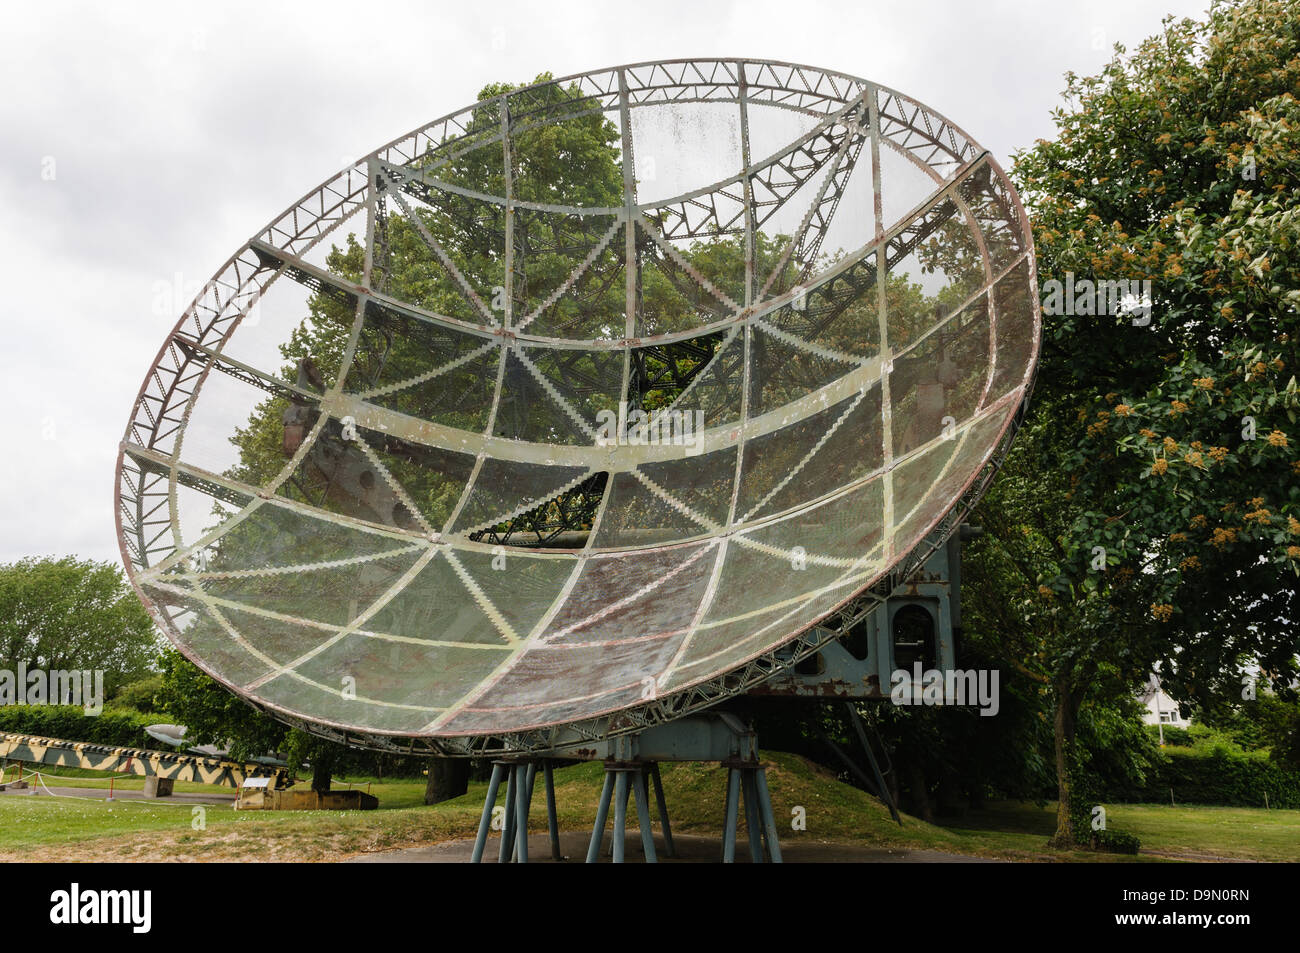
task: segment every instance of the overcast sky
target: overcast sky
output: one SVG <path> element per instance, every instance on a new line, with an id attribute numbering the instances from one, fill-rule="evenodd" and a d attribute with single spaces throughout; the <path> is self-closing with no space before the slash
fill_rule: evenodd
<path id="1" fill-rule="evenodd" d="M 528 81 L 544 70 L 560 75 L 655 58 L 738 56 L 800 62 L 857 75 L 900 89 L 947 116 L 1008 165 L 1011 153 L 1053 132 L 1049 112 L 1058 101 L 1065 72 L 1096 73 L 1116 41 L 1130 46 L 1159 29 L 1164 14 L 1201 16 L 1209 0 L 1109 0 L 1063 4 L 1005 0 L 788 2 L 522 3 L 342 3 L 76 4 L 45 1 L 7 7 L 0 28 L 0 262 L 6 290 L 0 298 L 0 379 L 6 411 L 0 465 L 0 562 L 47 554 L 118 560 L 112 510 L 115 457 L 131 406 L 149 364 L 189 299 L 158 305 L 159 282 L 195 286 L 210 278 L 233 252 L 296 199 L 351 160 L 433 118 L 469 104 L 489 81 Z"/>

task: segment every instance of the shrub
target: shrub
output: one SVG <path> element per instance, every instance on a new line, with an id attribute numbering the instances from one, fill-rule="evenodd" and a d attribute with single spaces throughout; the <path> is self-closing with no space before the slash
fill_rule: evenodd
<path id="1" fill-rule="evenodd" d="M 1128 854 L 1137 854 L 1140 846 L 1140 841 L 1138 837 L 1128 832 L 1107 830 L 1091 831 L 1090 847 L 1095 850 L 1111 853 Z"/>
<path id="2" fill-rule="evenodd" d="M 155 697 L 162 687 L 162 674 L 152 674 L 124 685 L 112 698 L 111 702 L 115 708 L 128 709 L 143 713 L 158 714 L 162 708 L 155 702 Z"/>
<path id="3" fill-rule="evenodd" d="M 1163 729 L 1164 742 L 1166 746 L 1191 746 L 1195 742 L 1191 733 L 1187 728 L 1166 725 Z M 1161 735 L 1159 726 L 1149 725 L 1145 727 L 1150 738 L 1158 743 Z"/>
<path id="4" fill-rule="evenodd" d="M 0 731 L 21 734 L 108 745 L 141 748 L 160 746 L 146 735 L 144 727 L 157 721 L 156 717 L 125 710 L 106 709 L 98 716 L 88 716 L 79 706 L 9 706 L 0 709 Z"/>

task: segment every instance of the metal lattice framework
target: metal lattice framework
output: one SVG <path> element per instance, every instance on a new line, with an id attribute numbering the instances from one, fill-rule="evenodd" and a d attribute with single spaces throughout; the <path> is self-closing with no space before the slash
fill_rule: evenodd
<path id="1" fill-rule="evenodd" d="M 187 310 L 150 367 L 122 443 L 117 488 L 119 538 L 129 575 L 154 617 L 188 658 L 255 705 L 318 733 L 382 750 L 460 754 L 537 749 L 630 731 L 698 710 L 747 690 L 849 630 L 942 543 L 990 481 L 1023 415 L 1040 343 L 1033 246 L 1019 198 L 997 163 L 956 126 L 901 93 L 841 74 L 765 60 L 689 60 L 619 67 L 519 88 L 438 120 L 370 154 L 304 197 L 237 252 Z"/>

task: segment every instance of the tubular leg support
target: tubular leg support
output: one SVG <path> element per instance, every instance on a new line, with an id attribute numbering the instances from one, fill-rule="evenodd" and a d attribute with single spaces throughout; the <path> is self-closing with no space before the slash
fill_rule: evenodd
<path id="1" fill-rule="evenodd" d="M 645 771 L 639 767 L 633 772 L 632 781 L 641 836 L 646 863 L 657 863 L 649 805 L 649 795 Z"/>
<path id="2" fill-rule="evenodd" d="M 634 761 L 607 761 L 605 765 L 605 778 L 592 836 L 587 853 L 587 863 L 597 862 L 604 847 L 603 836 L 612 802 L 614 816 L 610 850 L 613 863 L 626 862 L 626 838 L 629 812 L 635 809 L 645 861 L 650 864 L 658 862 L 658 855 L 654 841 L 653 818 L 650 801 L 650 784 L 654 774 L 652 764 Z M 661 786 L 656 785 L 660 816 L 667 830 L 667 810 Z"/>
<path id="3" fill-rule="evenodd" d="M 623 863 L 624 859 L 626 843 L 626 817 L 629 792 L 628 787 L 628 776 L 626 771 L 618 771 L 615 786 L 615 814 L 613 842 L 613 863 Z"/>
<path id="4" fill-rule="evenodd" d="M 607 770 L 605 776 L 592 835 L 586 859 L 586 863 L 594 863 L 598 861 L 614 785 L 614 777 L 613 772 Z"/>
<path id="5" fill-rule="evenodd" d="M 501 762 L 494 762 L 491 776 L 477 833 L 471 860 L 472 863 L 481 863 L 485 848 L 491 821 L 492 814 L 496 803 L 499 787 L 507 767 Z"/>
<path id="6" fill-rule="evenodd" d="M 732 767 L 728 769 L 728 777 L 726 797 L 726 809 L 723 836 L 723 863 L 733 863 L 735 859 L 735 846 L 737 830 L 737 819 L 740 782 L 740 769 Z"/>
<path id="7" fill-rule="evenodd" d="M 743 769 L 742 774 L 745 812 L 751 862 L 756 863 L 762 863 L 764 859 L 764 852 L 760 827 L 757 791 L 754 769 Z"/>
<path id="8" fill-rule="evenodd" d="M 862 718 L 856 706 L 851 701 L 845 701 L 845 707 L 860 743 L 864 750 L 873 773 L 877 788 L 881 799 L 887 805 L 894 821 L 901 826 L 901 819 L 894 799 L 890 790 L 885 781 L 874 752 L 865 731 Z"/>
<path id="9" fill-rule="evenodd" d="M 516 818 L 514 807 L 516 783 L 516 773 L 511 765 L 507 763 L 504 767 L 507 781 L 504 810 L 505 808 L 502 836 L 500 843 L 498 855 L 498 863 L 505 864 L 511 857 L 512 853 L 514 829 Z"/>
<path id="10" fill-rule="evenodd" d="M 666 802 L 658 762 L 650 762 L 649 771 L 650 778 L 653 783 L 656 802 L 665 845 L 665 857 L 677 857 L 673 842 Z"/>
<path id="11" fill-rule="evenodd" d="M 527 827 L 532 789 L 531 778 L 535 770 L 535 765 L 520 763 L 515 767 L 516 785 L 515 812 L 516 816 L 515 833 L 514 858 L 518 863 L 527 863 L 527 841 L 528 831 Z"/>
<path id="12" fill-rule="evenodd" d="M 766 779 L 764 768 L 760 767 L 756 771 L 755 781 L 758 793 L 758 801 L 763 817 L 763 823 L 766 834 L 766 841 L 771 861 L 775 863 L 783 863 L 779 843 L 779 839 Z"/>
<path id="13" fill-rule="evenodd" d="M 548 828 L 552 859 L 559 862 L 563 859 L 560 846 L 554 787 L 553 767 L 550 761 L 543 761 L 544 784 L 547 802 Z"/>
<path id="14" fill-rule="evenodd" d="M 538 766 L 537 762 L 513 762 L 502 760 L 494 762 L 471 858 L 472 863 L 482 862 L 502 783 L 505 782 L 502 834 L 498 850 L 498 863 L 512 862 L 528 863 L 527 831 L 533 791 Z M 550 773 L 552 769 L 549 762 L 543 762 L 542 766 L 546 772 L 548 817 L 552 843 L 552 854 L 555 859 L 562 859 L 559 852 L 558 827 L 555 817 L 554 791 Z"/>
<path id="15" fill-rule="evenodd" d="M 751 862 L 782 862 L 778 836 L 764 769 L 758 762 L 732 762 L 724 763 L 728 770 L 726 805 L 723 834 L 723 863 L 734 863 L 740 809 L 742 796 Z"/>

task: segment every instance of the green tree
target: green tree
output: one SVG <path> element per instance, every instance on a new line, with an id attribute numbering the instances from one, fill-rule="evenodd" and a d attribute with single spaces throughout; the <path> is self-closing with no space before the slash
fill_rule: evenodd
<path id="1" fill-rule="evenodd" d="M 106 696 L 111 697 L 120 686 L 148 675 L 160 641 L 152 621 L 116 564 L 66 557 L 58 558 L 27 558 L 14 563 L 0 565 L 0 668 L 14 671 L 21 661 L 30 669 L 103 670 Z"/>
<path id="2" fill-rule="evenodd" d="M 277 752 L 285 755 L 291 774 L 310 766 L 312 789 L 321 792 L 329 791 L 333 773 L 358 765 L 359 760 L 349 748 L 283 724 L 265 715 L 206 675 L 174 649 L 168 649 L 162 656 L 162 682 L 158 697 L 164 709 L 187 728 L 186 742 L 195 745 L 214 745 L 226 748 L 234 760 L 250 759 Z"/>
<path id="3" fill-rule="evenodd" d="M 123 685 L 113 696 L 112 703 L 115 708 L 126 708 L 142 713 L 154 713 L 162 711 L 155 698 L 162 686 L 162 675 L 155 672 Z"/>
<path id="4" fill-rule="evenodd" d="M 175 649 L 167 649 L 162 656 L 162 684 L 158 696 L 166 711 L 187 728 L 186 741 L 196 745 L 215 745 L 225 747 L 236 760 L 259 756 L 282 748 L 289 728 L 267 717 L 202 672 Z"/>
<path id="5" fill-rule="evenodd" d="M 1121 46 L 1098 77 L 1067 76 L 1066 105 L 1054 113 L 1058 135 L 1018 155 L 1014 169 L 1034 225 L 1040 280 L 1150 280 L 1150 321 L 1131 306 L 1102 314 L 1085 306 L 1045 312 L 1043 355 L 1033 414 L 978 518 L 991 532 L 976 546 L 971 573 L 987 622 L 999 619 L 1013 659 L 1038 678 L 1052 705 L 1060 810 L 1055 843 L 1067 845 L 1083 837 L 1088 806 L 1072 797 L 1081 770 L 1075 734 L 1081 708 L 1131 693 L 1159 662 L 1165 686 L 1185 698 L 1237 680 L 1242 660 L 1254 659 L 1284 683 L 1296 672 L 1295 580 L 1300 564 L 1300 464 L 1290 435 L 1298 407 L 1294 373 L 1300 297 L 1300 124 L 1300 4 L 1252 1 L 1214 4 L 1205 22 L 1171 21 L 1130 55 Z"/>

